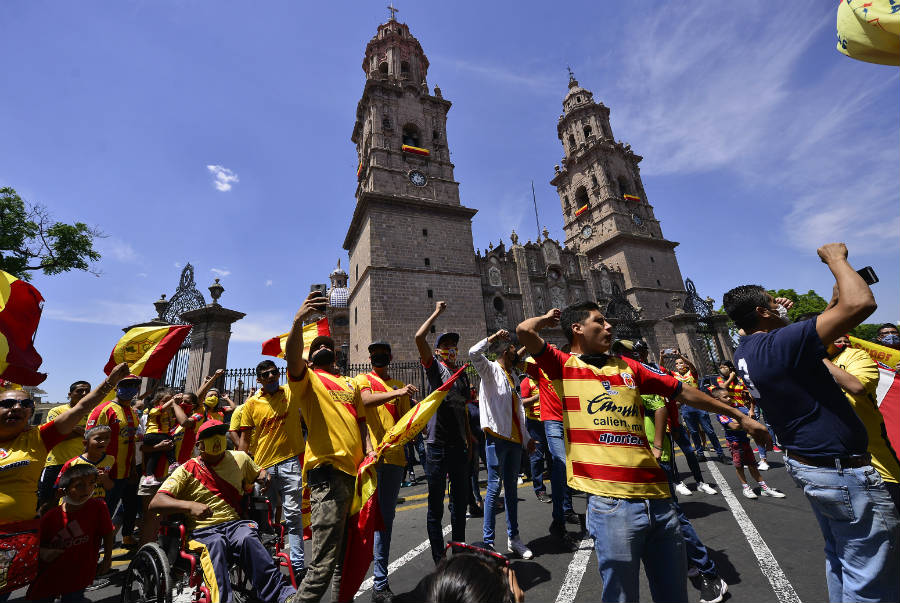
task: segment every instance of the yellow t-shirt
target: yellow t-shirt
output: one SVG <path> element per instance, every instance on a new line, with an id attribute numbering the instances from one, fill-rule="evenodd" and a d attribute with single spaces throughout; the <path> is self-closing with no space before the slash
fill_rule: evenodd
<path id="1" fill-rule="evenodd" d="M 411 409 L 409 395 L 405 395 L 378 406 L 364 406 L 367 427 L 372 446 L 377 447 L 383 439 L 385 434 Z M 383 380 L 373 371 L 369 373 L 358 375 L 355 380 L 360 393 L 364 391 L 369 391 L 376 394 L 398 389 L 404 387 L 404 383 L 395 379 Z M 402 445 L 387 451 L 382 457 L 385 463 L 406 467 L 405 451 Z"/>
<path id="2" fill-rule="evenodd" d="M 175 422 L 173 413 L 169 408 L 163 409 L 157 406 L 149 409 L 147 412 L 147 424 L 145 434 L 153 434 L 160 433 L 169 434 Z"/>
<path id="3" fill-rule="evenodd" d="M 292 381 L 288 384 L 293 396 L 299 399 L 302 413 L 308 428 L 308 437 L 305 448 L 303 469 L 305 482 L 307 472 L 322 464 L 331 464 L 334 468 L 353 476 L 357 475 L 357 469 L 364 457 L 364 450 L 358 423 L 365 420 L 365 413 L 358 388 L 353 379 L 343 377 L 310 368 L 299 381 Z"/>
<path id="4" fill-rule="evenodd" d="M 604 365 L 599 367 L 586 363 L 578 357 L 548 346 L 534 359 L 550 380 L 561 380 L 567 480 L 569 486 L 588 493 L 611 497 L 629 499 L 670 498 L 668 479 L 651 452 L 644 425 L 644 412 L 641 394 L 655 394 L 668 398 L 680 391 L 680 385 L 673 377 L 634 360 L 610 356 Z"/>
<path id="5" fill-rule="evenodd" d="M 297 457 L 303 453 L 304 440 L 301 428 L 301 405 L 299 399 L 290 387 L 283 385 L 271 395 L 261 390 L 245 402 L 240 418 L 240 430 L 252 430 L 249 450 L 257 464 L 264 468 L 268 468 L 292 457 Z"/>
<path id="6" fill-rule="evenodd" d="M 226 451 L 222 459 L 214 466 L 208 466 L 198 458 L 193 458 L 176 469 L 161 485 L 159 491 L 181 500 L 204 503 L 209 507 L 212 513 L 210 517 L 203 519 L 188 518 L 189 528 L 200 529 L 241 518 L 238 511 L 241 504 L 241 498 L 252 490 L 253 484 L 261 469 L 246 453 L 238 451 Z"/>
<path id="7" fill-rule="evenodd" d="M 520 393 L 524 404 L 524 399 L 540 394 L 536 380 L 530 377 L 527 377 L 522 380 L 520 386 Z M 527 419 L 536 420 L 540 420 L 540 401 L 539 399 L 530 405 L 525 405 L 525 413 Z"/>
<path id="8" fill-rule="evenodd" d="M 230 420 L 229 431 L 235 432 L 241 430 L 241 423 L 243 411 L 245 404 L 241 404 L 236 407 L 231 416 Z"/>
<path id="9" fill-rule="evenodd" d="M 53 448 L 47 456 L 46 463 L 47 466 L 63 465 L 67 460 L 79 455 L 83 449 L 83 438 L 77 437 L 72 437 L 64 440 L 59 444 Z M 48 413 L 45 423 L 50 423 L 63 413 L 72 408 L 67 404 L 62 404 L 51 409 Z M 88 419 L 87 414 L 79 421 L 78 426 L 84 427 Z"/>
<path id="10" fill-rule="evenodd" d="M 46 460 L 48 450 L 60 442 L 63 438 L 52 423 L 46 423 L 38 427 L 29 427 L 12 440 L 0 441 L 0 524 L 28 520 L 36 517 L 37 497 L 37 485 Z"/>
<path id="11" fill-rule="evenodd" d="M 868 451 L 871 456 L 871 464 L 881 475 L 884 481 L 897 483 L 900 479 L 900 463 L 888 439 L 883 417 L 878 407 L 876 394 L 880 373 L 877 365 L 865 350 L 847 347 L 832 362 L 858 379 L 866 390 L 866 394 L 854 395 L 844 392 L 866 429 L 868 437 Z"/>
<path id="12" fill-rule="evenodd" d="M 98 469 L 105 469 L 108 471 L 114 467 L 115 460 L 111 455 L 107 454 L 97 463 L 93 463 L 83 454 L 70 459 L 66 462 L 60 472 L 60 476 L 65 472 L 68 467 L 72 465 L 87 464 L 92 465 Z M 106 491 L 99 478 L 93 492 L 93 498 L 105 498 Z M 112 473 L 108 474 L 112 477 Z M 63 503 L 61 499 L 60 504 Z"/>

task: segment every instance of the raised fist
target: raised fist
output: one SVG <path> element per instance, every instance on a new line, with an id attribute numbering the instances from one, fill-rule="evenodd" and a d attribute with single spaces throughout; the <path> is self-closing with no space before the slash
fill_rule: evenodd
<path id="1" fill-rule="evenodd" d="M 848 256 L 848 251 L 846 245 L 843 243 L 830 243 L 820 247 L 817 251 L 817 253 L 822 261 L 827 264 L 836 261 L 846 260 Z"/>

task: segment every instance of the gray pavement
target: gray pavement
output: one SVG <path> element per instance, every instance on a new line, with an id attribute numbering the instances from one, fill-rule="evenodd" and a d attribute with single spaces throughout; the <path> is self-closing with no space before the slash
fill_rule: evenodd
<path id="1" fill-rule="evenodd" d="M 787 494 L 784 499 L 762 498 L 751 500 L 743 498 L 734 468 L 714 461 L 701 463 L 705 480 L 719 490 L 720 483 L 727 485 L 733 496 L 709 495 L 695 491 L 690 497 L 679 498 L 682 506 L 719 567 L 720 574 L 730 586 L 726 600 L 782 603 L 827 600 L 824 578 L 823 541 L 816 521 L 806 500 L 784 469 L 780 453 L 769 453 L 770 470 L 762 473 L 767 482 Z M 536 500 L 529 482 L 519 487 L 519 517 L 521 537 L 536 555 L 531 561 L 516 560 L 512 564 L 529 601 L 559 601 L 594 602 L 600 599 L 601 583 L 590 541 L 585 541 L 585 551 L 575 552 L 563 551 L 547 533 L 551 507 Z M 408 592 L 434 567 L 426 540 L 426 485 L 421 484 L 400 490 L 404 501 L 398 505 L 390 560 L 397 566 L 389 578 L 394 593 Z M 119 591 L 114 575 L 112 584 L 86 593 L 91 601 L 110 603 L 118 600 Z M 467 542 L 481 541 L 482 519 L 467 520 Z M 124 569 L 132 551 L 122 548 L 116 550 L 115 569 Z M 497 550 L 506 545 L 504 517 L 497 516 Z M 676 458 L 686 483 L 694 490 L 693 482 L 680 451 Z M 584 514 L 586 501 L 584 496 L 575 496 L 575 511 Z M 642 578 L 641 599 L 651 600 L 646 580 Z M 357 600 L 368 601 L 372 594 L 370 589 L 359 592 Z M 690 600 L 699 600 L 699 591 L 689 585 Z M 11 600 L 21 600 L 21 593 L 17 593 Z M 445 523 L 449 522 L 449 513 L 445 512 Z"/>

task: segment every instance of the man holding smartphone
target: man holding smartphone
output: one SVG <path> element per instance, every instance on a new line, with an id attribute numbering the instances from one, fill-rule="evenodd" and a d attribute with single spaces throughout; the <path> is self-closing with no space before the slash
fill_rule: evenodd
<path id="1" fill-rule="evenodd" d="M 848 251 L 844 243 L 831 243 L 818 248 L 818 255 L 833 273 L 841 297 L 815 318 L 790 324 L 787 311 L 793 303 L 785 299 L 774 299 L 759 285 L 746 285 L 730 290 L 722 297 L 726 313 L 745 334 L 734 355 L 739 373 L 785 449 L 785 466 L 811 504 L 825 539 L 826 577 L 830 601 L 895 601 L 900 599 L 900 575 L 895 571 L 900 535 L 900 519 L 882 479 L 870 462 L 865 428 L 826 366 L 827 346 L 859 324 L 877 308 L 873 294 L 862 277 L 847 262 Z"/>

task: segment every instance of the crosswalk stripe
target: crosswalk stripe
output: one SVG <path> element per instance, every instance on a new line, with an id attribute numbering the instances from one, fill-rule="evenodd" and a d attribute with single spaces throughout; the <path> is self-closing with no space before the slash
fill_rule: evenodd
<path id="1" fill-rule="evenodd" d="M 430 541 L 427 539 L 388 565 L 387 572 L 389 576 L 430 547 Z M 372 588 L 374 584 L 374 577 L 370 577 L 362 583 L 354 598 L 359 598 L 365 592 Z M 446 525 L 442 532 L 443 536 L 447 536 L 451 531 L 451 525 Z"/>
<path id="2" fill-rule="evenodd" d="M 565 578 L 556 599 L 556 603 L 571 603 L 574 599 L 584 575 L 593 547 L 593 538 L 587 537 L 580 542 L 578 549 L 569 565 Z"/>

